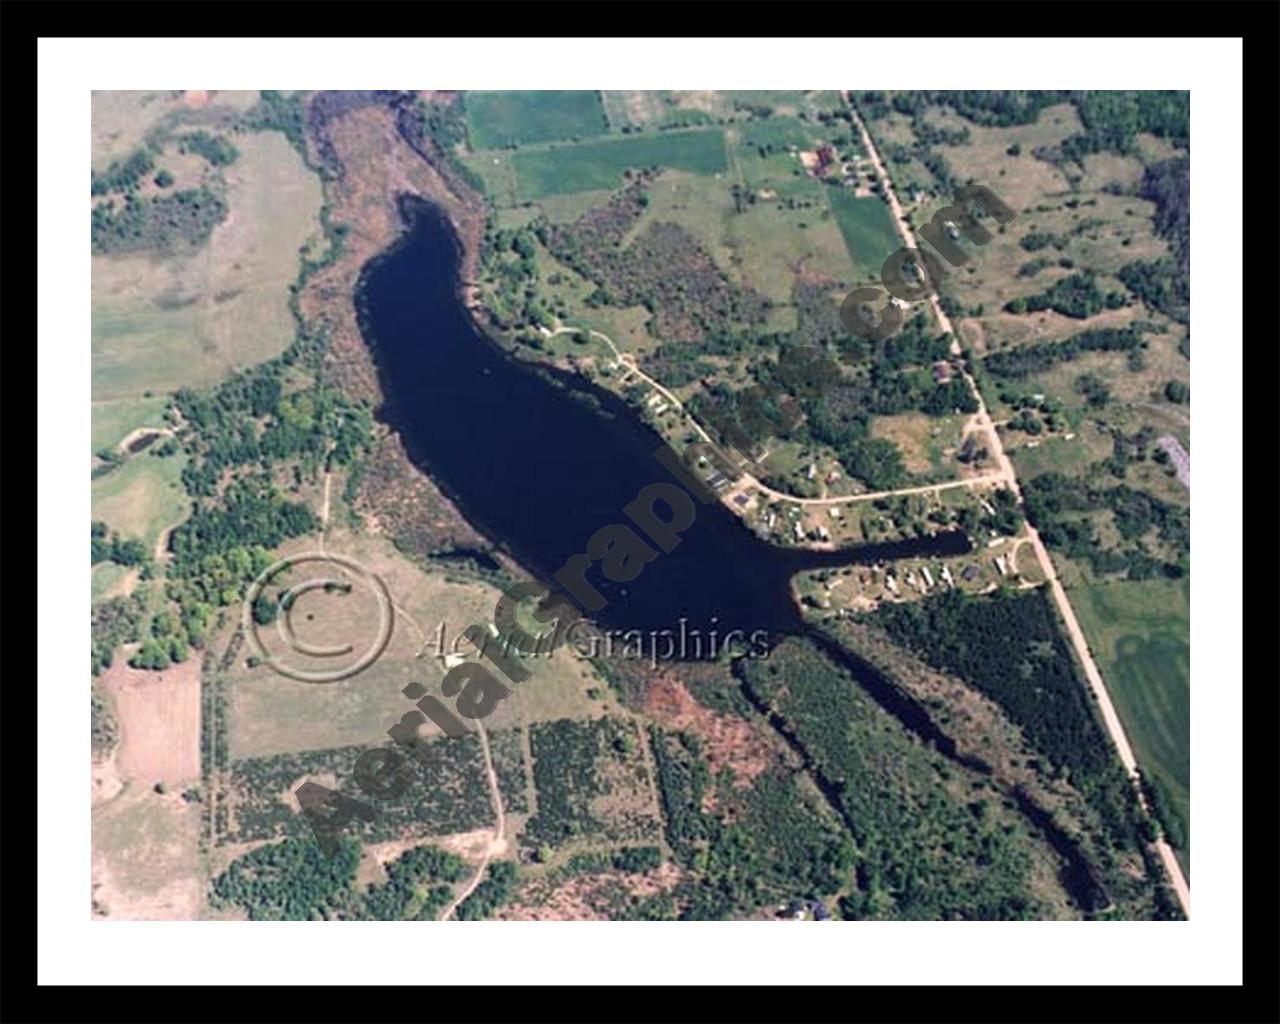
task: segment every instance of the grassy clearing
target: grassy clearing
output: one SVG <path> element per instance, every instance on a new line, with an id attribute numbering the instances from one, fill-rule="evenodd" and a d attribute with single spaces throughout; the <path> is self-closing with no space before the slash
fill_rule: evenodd
<path id="1" fill-rule="evenodd" d="M 109 562 L 103 562 L 92 566 L 91 585 L 91 599 L 93 603 L 124 593 L 127 589 L 127 581 L 133 577 L 135 570 Z"/>
<path id="2" fill-rule="evenodd" d="M 591 190 L 619 188 L 623 183 L 623 172 L 628 169 L 658 166 L 706 174 L 722 173 L 727 168 L 724 132 L 718 129 L 674 131 L 642 137 L 600 139 L 575 145 L 517 152 L 512 159 L 518 183 L 518 198 L 525 200 Z"/>
<path id="3" fill-rule="evenodd" d="M 878 197 L 857 197 L 845 189 L 827 188 L 828 202 L 845 243 L 849 258 L 855 266 L 860 277 L 877 275 L 884 261 L 902 244 L 895 230 L 888 206 Z"/>
<path id="4" fill-rule="evenodd" d="M 1189 581 L 1134 581 L 1072 588 L 1071 601 L 1101 668 L 1144 771 L 1158 778 L 1168 790 L 1175 813 L 1181 818 L 1184 834 L 1190 835 L 1190 766 Z M 1189 842 L 1181 855 L 1189 868 Z"/>
<path id="5" fill-rule="evenodd" d="M 336 531 L 327 535 L 325 550 L 346 555 L 383 579 L 397 607 L 392 633 L 386 649 L 374 664 L 354 677 L 321 685 L 298 682 L 281 676 L 267 665 L 249 666 L 250 648 L 246 645 L 228 673 L 230 701 L 229 727 L 231 754 L 236 759 L 374 743 L 413 706 L 400 691 L 411 681 L 419 681 L 437 696 L 446 667 L 438 650 L 443 625 L 443 653 L 475 657 L 475 647 L 459 637 L 466 626 L 490 622 L 499 593 L 491 586 L 437 570 L 425 571 L 412 564 L 385 539 Z M 548 717 L 576 717 L 589 713 L 593 706 L 584 693 L 592 683 L 589 668 L 567 647 L 530 665 L 532 677 L 485 722 L 492 729 L 514 728 L 524 721 Z M 347 642 L 362 646 L 377 632 L 376 605 L 361 587 L 349 595 L 314 594 L 301 599 L 292 621 L 302 641 L 326 645 Z M 281 550 L 281 555 L 315 550 L 314 540 L 300 539 Z M 258 632 L 269 652 L 278 653 L 274 626 Z M 300 579 L 315 575 L 299 567 Z"/>
<path id="6" fill-rule="evenodd" d="M 138 537 L 152 550 L 163 531 L 183 519 L 188 512 L 188 500 L 180 479 L 186 456 L 179 454 L 163 458 L 144 452 L 130 458 L 121 466 L 110 473 L 91 482 L 92 518 L 106 522 L 110 528 L 128 537 Z"/>
<path id="7" fill-rule="evenodd" d="M 733 251 L 732 261 L 741 280 L 779 305 L 789 305 L 797 267 L 824 275 L 842 284 L 850 283 L 852 276 L 848 255 L 835 219 L 827 209 L 817 204 L 811 208 L 789 209 L 776 202 L 766 201 L 756 203 L 729 221 L 727 240 Z"/>
<path id="8" fill-rule="evenodd" d="M 543 91 L 468 92 L 465 97 L 468 127 L 473 148 L 480 150 L 598 135 L 607 131 L 609 126 L 599 92 L 593 91 Z"/>
<path id="9" fill-rule="evenodd" d="M 163 415 L 168 400 L 160 397 L 118 400 L 94 403 L 91 408 L 92 453 L 105 448 L 114 448 L 135 429 L 145 427 L 161 428 L 167 425 Z"/>
<path id="10" fill-rule="evenodd" d="M 92 393 L 95 401 L 140 397 L 146 389 L 157 392 L 212 383 L 235 368 L 257 363 L 285 349 L 295 328 L 287 304 L 289 286 L 297 276 L 299 248 L 319 232 L 318 213 L 322 200 L 319 182 L 279 133 L 262 133 L 237 139 L 241 158 L 226 170 L 231 213 L 202 250 L 190 256 L 159 260 L 145 256 L 93 257 L 92 334 Z"/>
<path id="11" fill-rule="evenodd" d="M 889 439 L 897 444 L 902 453 L 904 466 L 911 473 L 938 479 L 952 479 L 958 474 L 951 457 L 960 447 L 964 416 L 931 417 L 917 411 L 889 416 L 877 416 L 872 420 L 871 437 Z"/>
<path id="12" fill-rule="evenodd" d="M 258 102 L 259 94 L 255 91 L 212 91 L 201 100 L 202 106 L 196 108 L 196 96 L 189 97 L 180 90 L 157 91 L 113 90 L 93 92 L 91 102 L 91 155 L 94 169 L 102 169 L 112 160 L 124 157 L 134 150 L 161 121 L 180 117 L 191 118 L 198 108 L 201 116 L 209 116 L 220 110 L 244 111 Z"/>
<path id="13" fill-rule="evenodd" d="M 1093 462 L 1110 454 L 1111 448 L 1110 438 L 1100 434 L 1092 423 L 1085 423 L 1070 442 L 1059 435 L 1041 438 L 1035 447 L 1029 447 L 1020 434 L 1005 434 L 1006 445 L 1020 479 L 1030 479 L 1047 472 L 1077 473 L 1083 471 Z"/>

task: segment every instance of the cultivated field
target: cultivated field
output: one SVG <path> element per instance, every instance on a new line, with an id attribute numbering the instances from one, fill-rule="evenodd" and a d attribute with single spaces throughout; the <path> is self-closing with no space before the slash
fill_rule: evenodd
<path id="1" fill-rule="evenodd" d="M 520 200 L 535 200 L 545 196 L 621 187 L 625 170 L 658 166 L 706 174 L 720 173 L 726 169 L 724 133 L 718 130 L 669 131 L 653 136 L 595 140 L 568 147 L 520 150 L 512 159 Z"/>
<path id="2" fill-rule="evenodd" d="M 602 134 L 609 129 L 599 92 L 590 91 L 549 91 L 467 92 L 465 100 L 471 145 L 477 149 L 491 149 Z"/>
<path id="3" fill-rule="evenodd" d="M 1123 582 L 1075 587 L 1070 592 L 1071 601 L 1123 719 L 1141 765 L 1167 788 L 1187 842 L 1177 853 L 1189 874 L 1190 859 L 1190 670 L 1189 654 L 1190 595 L 1188 583 L 1163 581 Z"/>

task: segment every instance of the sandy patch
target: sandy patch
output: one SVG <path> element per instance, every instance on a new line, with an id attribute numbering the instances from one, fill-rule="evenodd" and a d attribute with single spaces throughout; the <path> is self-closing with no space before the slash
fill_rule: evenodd
<path id="1" fill-rule="evenodd" d="M 432 840 L 434 844 L 471 862 L 478 863 L 488 858 L 500 858 L 506 855 L 510 846 L 510 841 L 496 835 L 492 827 L 464 833 L 460 833 Z"/>
<path id="2" fill-rule="evenodd" d="M 199 917 L 205 889 L 198 855 L 200 804 L 188 804 L 177 794 L 160 795 L 148 789 L 125 788 L 117 798 L 93 811 L 93 853 L 91 869 L 91 912 L 93 917 L 129 920 L 191 920 Z"/>
<path id="3" fill-rule="evenodd" d="M 122 790 L 124 784 L 116 767 L 114 750 L 109 756 L 93 760 L 91 768 L 91 806 L 96 806 L 112 799 Z"/>
<path id="4" fill-rule="evenodd" d="M 147 787 L 163 782 L 171 787 L 198 780 L 200 773 L 200 661 L 194 654 L 185 662 L 159 672 L 132 669 L 121 659 L 102 676 L 102 686 L 113 696 L 121 730 L 121 739 L 116 754 L 115 768 L 122 780 Z"/>

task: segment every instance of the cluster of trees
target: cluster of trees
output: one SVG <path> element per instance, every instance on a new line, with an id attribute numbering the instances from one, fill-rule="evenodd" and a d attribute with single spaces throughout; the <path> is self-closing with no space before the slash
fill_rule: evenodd
<path id="1" fill-rule="evenodd" d="M 1020 296 L 1005 304 L 1005 311 L 1017 314 L 1042 311 L 1048 309 L 1073 318 L 1084 319 L 1095 315 L 1105 309 L 1115 309 L 1123 307 L 1127 298 L 1120 292 L 1103 293 L 1092 270 L 1060 279 L 1044 292 L 1029 296 Z"/>
<path id="2" fill-rule="evenodd" d="M 516 888 L 518 873 L 516 865 L 510 861 L 495 861 L 490 864 L 485 878 L 457 908 L 454 914 L 458 920 L 479 920 L 489 917 L 510 899 Z"/>
<path id="3" fill-rule="evenodd" d="M 635 846 L 609 852 L 588 852 L 575 854 L 568 862 L 567 867 L 571 873 L 597 873 L 611 871 L 619 871 L 629 873 L 643 873 L 658 869 L 663 861 L 661 849 L 655 846 Z"/>
<path id="4" fill-rule="evenodd" d="M 182 248 L 196 248 L 205 242 L 214 228 L 226 218 L 228 209 L 225 199 L 207 186 L 167 195 L 144 197 L 132 192 L 126 195 L 118 207 L 115 198 L 95 204 L 91 216 L 91 232 L 92 252 L 99 254 L 151 251 L 169 252 Z"/>
<path id="5" fill-rule="evenodd" d="M 147 146 L 136 150 L 122 161 L 113 161 L 105 172 L 91 172 L 91 195 L 96 196 L 104 196 L 114 192 L 127 192 L 132 190 L 150 173 L 154 166 L 154 153 L 151 147 Z"/>
<path id="6" fill-rule="evenodd" d="M 458 157 L 458 147 L 467 140 L 466 113 L 462 102 L 434 101 L 417 101 L 413 108 L 405 110 L 399 120 L 401 134 L 413 145 L 421 150 L 425 141 L 433 151 L 432 156 L 443 165 L 444 170 L 451 176 L 461 180 L 473 191 L 482 196 L 486 191 L 484 180 Z"/>
<path id="7" fill-rule="evenodd" d="M 429 748 L 420 761 L 416 758 L 402 769 L 413 783 L 401 798 L 373 803 L 377 815 L 372 822 L 353 821 L 346 830 L 367 842 L 391 841 L 426 832 L 443 835 L 470 831 L 491 825 L 493 813 L 485 778 L 484 752 L 475 734 L 453 739 L 444 737 L 423 741 Z M 236 843 L 290 836 L 311 838 L 310 827 L 294 806 L 279 799 L 279 794 L 296 788 L 299 778 L 337 777 L 342 794 L 368 804 L 369 800 L 350 775 L 354 762 L 369 749 L 391 746 L 390 738 L 383 744 L 353 745 L 235 760 L 228 765 L 236 810 L 234 828 L 225 838 Z"/>
<path id="8" fill-rule="evenodd" d="M 1182 322 L 1186 322 L 1189 299 L 1189 279 L 1184 275 L 1175 261 L 1170 259 L 1160 259 L 1153 261 L 1136 261 L 1122 266 L 1116 275 L 1129 290 L 1149 307 Z"/>
<path id="9" fill-rule="evenodd" d="M 1072 94 L 1062 91 L 993 90 L 914 90 L 894 93 L 888 102 L 882 92 L 862 92 L 858 98 L 860 107 L 883 114 L 891 109 L 914 117 L 923 114 L 930 105 L 948 106 L 977 125 L 1004 127 L 1033 123 L 1044 108 L 1070 99 Z"/>
<path id="10" fill-rule="evenodd" d="M 859 106 L 869 119 L 879 119 L 894 110 L 917 119 L 931 106 L 947 106 L 974 123 L 987 126 L 1009 127 L 1034 123 L 1046 107 L 1070 101 L 1077 106 L 1085 131 L 1066 140 L 1050 155 L 1077 162 L 1088 154 L 1107 151 L 1131 154 L 1137 134 L 1148 132 L 1185 147 L 1189 140 L 1189 92 L 1165 90 L 1050 90 L 1034 91 L 1012 90 L 972 90 L 940 91 L 918 90 L 892 93 L 888 98 L 883 92 L 863 92 L 858 95 Z"/>
<path id="11" fill-rule="evenodd" d="M 126 539 L 108 529 L 107 523 L 100 521 L 93 521 L 91 525 L 91 558 L 92 564 L 109 561 L 122 566 L 129 567 L 140 565 L 149 561 L 150 553 L 142 541 L 135 538 Z"/>
<path id="12" fill-rule="evenodd" d="M 201 648 L 215 613 L 212 605 L 205 601 L 194 599 L 178 603 L 177 607 L 164 608 L 152 617 L 148 635 L 129 663 L 132 667 L 153 670 L 162 670 L 170 665 L 185 662 L 191 647 Z"/>
<path id="13" fill-rule="evenodd" d="M 1044 372 L 1061 363 L 1072 361 L 1087 352 L 1133 351 L 1145 347 L 1143 325 L 1130 325 L 1122 328 L 1096 328 L 1080 332 L 1060 342 L 1047 342 L 1016 347 L 992 353 L 983 359 L 983 367 L 990 374 L 997 377 L 1017 379 Z"/>
<path id="14" fill-rule="evenodd" d="M 201 130 L 186 134 L 178 138 L 179 151 L 184 154 L 193 153 L 202 157 L 206 162 L 215 167 L 228 166 L 238 158 L 239 150 L 225 137 Z"/>
<path id="15" fill-rule="evenodd" d="M 1080 163 L 1086 155 L 1102 152 L 1113 152 L 1125 155 L 1134 152 L 1136 136 L 1142 133 L 1150 133 L 1184 147 L 1189 144 L 1190 94 L 1186 91 L 1162 90 L 1086 90 L 1072 95 L 1086 131 L 1063 141 L 1058 148 L 1062 158 Z"/>
<path id="16" fill-rule="evenodd" d="M 645 187 L 653 175 L 645 171 L 602 208 L 591 210 L 570 224 L 557 225 L 542 221 L 536 226 L 540 240 L 550 253 L 597 286 L 596 302 L 620 306 L 643 305 L 652 314 L 651 329 L 654 334 L 672 342 L 696 342 L 710 336 L 764 323 L 769 301 L 753 291 L 732 284 L 702 245 L 678 224 L 654 223 L 628 246 L 622 244 L 647 205 Z"/>
<path id="17" fill-rule="evenodd" d="M 410 849 L 386 866 L 386 882 L 368 887 L 353 916 L 365 920 L 393 921 L 404 919 L 421 893 L 421 900 L 413 916 L 418 920 L 434 920 L 453 897 L 453 884 L 462 880 L 467 875 L 467 866 L 457 855 L 433 846 L 423 846 Z"/>
<path id="18" fill-rule="evenodd" d="M 305 161 L 309 162 L 306 139 L 307 123 L 306 106 L 303 94 L 296 92 L 287 94 L 279 91 L 263 90 L 258 103 L 243 115 L 236 129 L 242 131 L 280 131 Z"/>
<path id="19" fill-rule="evenodd" d="M 1155 818 L 1159 821 L 1164 837 L 1171 845 L 1180 849 L 1186 849 L 1188 842 L 1188 824 L 1178 810 L 1164 781 L 1156 775 L 1144 772 L 1140 778 L 1143 789 Z"/>
<path id="20" fill-rule="evenodd" d="M 1190 511 L 1123 484 L 1108 486 L 1094 476 L 1085 481 L 1054 472 L 1043 474 L 1027 481 L 1024 487 L 1025 511 L 1047 545 L 1088 563 L 1098 575 L 1125 571 L 1130 579 L 1145 579 L 1159 574 L 1175 579 L 1185 574 L 1189 558 Z M 1088 514 L 1108 510 L 1116 530 L 1126 547 L 1103 547 Z M 1146 548 L 1146 539 L 1152 531 L 1167 550 L 1167 558 L 1157 558 Z"/>
<path id="21" fill-rule="evenodd" d="M 537 291 L 538 269 L 536 258 L 536 235 L 532 229 L 498 230 L 491 219 L 487 226 L 481 257 L 482 268 L 491 286 L 486 296 L 486 307 L 502 329 L 513 330 L 552 326 L 552 318 Z M 539 335 L 531 333 L 530 337 L 541 339 Z"/>
<path id="22" fill-rule="evenodd" d="M 1158 232 L 1170 242 L 1181 273 L 1187 275 L 1189 268 L 1190 234 L 1189 158 L 1182 157 L 1164 161 L 1147 168 L 1140 189 L 1141 196 L 1156 203 L 1155 225 Z"/>
<path id="23" fill-rule="evenodd" d="M 348 465 L 369 448 L 372 431 L 372 414 L 365 405 L 352 403 L 333 389 L 318 385 L 285 394 L 282 381 L 285 364 L 280 359 L 235 376 L 208 393 L 182 389 L 175 396 L 175 408 L 194 429 L 189 451 L 192 456 L 183 472 L 183 482 L 190 495 L 212 496 L 228 470 L 257 463 L 264 470 L 281 461 L 299 459 L 314 471 L 326 458 L 337 465 Z"/>
<path id="24" fill-rule="evenodd" d="M 245 552 L 245 570 L 251 567 L 253 549 L 274 549 L 286 540 L 318 529 L 319 521 L 309 507 L 303 503 L 286 500 L 265 476 L 240 478 L 229 484 L 218 505 L 196 508 L 190 518 L 175 529 L 169 538 L 172 555 L 171 577 L 189 578 L 201 575 L 210 556 L 226 556 L 229 568 L 233 552 Z"/>
<path id="25" fill-rule="evenodd" d="M 340 838 L 338 852 L 332 857 L 326 856 L 313 838 L 291 838 L 253 850 L 232 862 L 211 884 L 215 900 L 242 908 L 252 920 L 324 920 L 333 917 L 333 911 L 354 878 L 359 863 L 361 846 L 356 840 Z"/>
<path id="26" fill-rule="evenodd" d="M 95 685 L 91 691 L 91 748 L 96 756 L 106 753 L 115 746 L 119 736 L 119 723 L 104 697 Z"/>
<path id="27" fill-rule="evenodd" d="M 93 606 L 91 617 L 91 671 L 95 675 L 112 665 L 114 652 L 121 644 L 135 642 L 139 639 L 139 631 L 147 607 L 141 595 L 134 593 L 126 597 L 110 598 Z"/>
<path id="28" fill-rule="evenodd" d="M 1062 237 L 1049 232 L 1033 231 L 1019 239 L 1020 246 L 1027 252 L 1035 252 L 1050 246 L 1060 249 L 1066 244 L 1066 240 Z"/>
<path id="29" fill-rule="evenodd" d="M 527 823 L 523 833 L 525 842 L 534 846 L 545 844 L 555 848 L 572 838 L 606 831 L 606 825 L 592 813 L 593 800 L 604 795 L 603 782 L 599 768 L 602 759 L 611 759 L 610 747 L 626 727 L 613 719 L 606 718 L 588 722 L 565 719 L 542 724 L 529 731 L 534 763 L 534 779 L 537 795 L 537 813 Z"/>

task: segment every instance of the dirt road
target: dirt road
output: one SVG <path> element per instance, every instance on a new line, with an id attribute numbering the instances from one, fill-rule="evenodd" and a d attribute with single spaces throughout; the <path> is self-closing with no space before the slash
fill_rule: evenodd
<path id="1" fill-rule="evenodd" d="M 463 889 L 441 914 L 438 920 L 447 920 L 453 915 L 457 908 L 476 888 L 484 878 L 489 864 L 494 856 L 504 852 L 507 844 L 505 826 L 505 809 L 483 721 L 476 719 L 485 765 L 486 776 L 495 817 L 493 836 L 474 875 Z M 409 613 L 393 599 L 392 604 L 396 611 L 417 635 L 422 646 L 428 641 L 427 635 Z"/>
<path id="2" fill-rule="evenodd" d="M 1150 811 L 1138 782 L 1138 764 L 1122 724 L 1051 559 L 1037 531 L 1027 522 L 1028 539 L 1044 574 L 1090 688 L 1097 701 L 1104 723 L 1125 768 L 1133 780 L 1143 807 Z M 908 248 L 920 248 L 898 198 L 891 179 L 859 113 L 845 91 L 843 95 L 881 182 L 900 236 Z M 989 436 L 989 448 L 998 467 L 998 475 L 1021 501 L 1021 494 L 1014 468 L 1005 451 L 974 379 L 965 371 L 964 376 L 978 404 L 974 425 Z M 1189 886 L 1169 845 L 1161 838 L 1154 845 L 1169 877 L 1184 913 L 1190 917 L 1190 895 Z M 930 305 L 941 329 L 951 334 L 953 355 L 961 352 L 959 337 L 941 306 L 939 296 L 935 293 L 930 296 Z"/>

